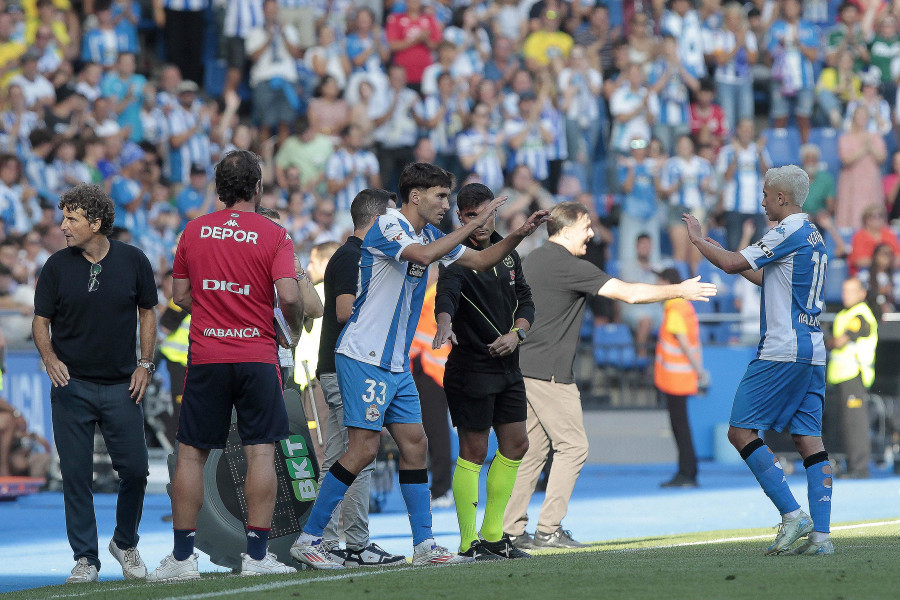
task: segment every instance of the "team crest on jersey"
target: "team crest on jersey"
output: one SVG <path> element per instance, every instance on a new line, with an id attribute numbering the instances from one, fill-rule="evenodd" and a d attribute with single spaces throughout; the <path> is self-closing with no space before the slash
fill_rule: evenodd
<path id="1" fill-rule="evenodd" d="M 422 278 L 426 271 L 426 267 L 415 263 L 409 262 L 407 270 L 407 276 L 415 278 Z"/>
<path id="2" fill-rule="evenodd" d="M 774 228 L 774 232 L 775 231 L 781 235 L 785 235 L 785 230 L 784 226 L 778 226 Z"/>
<path id="3" fill-rule="evenodd" d="M 376 422 L 380 417 L 380 412 L 375 404 L 370 404 L 367 408 L 365 416 L 366 420 L 370 422 Z"/>
<path id="4" fill-rule="evenodd" d="M 238 213 L 232 213 L 229 215 L 233 218 L 239 218 L 240 214 Z"/>
<path id="5" fill-rule="evenodd" d="M 773 258 L 774 254 L 763 241 L 764 240 L 759 240 L 756 244 L 763 252 L 767 258 Z"/>
<path id="6" fill-rule="evenodd" d="M 514 267 L 514 261 L 511 255 L 507 255 L 503 260 L 503 264 L 505 267 L 510 268 L 510 269 Z"/>

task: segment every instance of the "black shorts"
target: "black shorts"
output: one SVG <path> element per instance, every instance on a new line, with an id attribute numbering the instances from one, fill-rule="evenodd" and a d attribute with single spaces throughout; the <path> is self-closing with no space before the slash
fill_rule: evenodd
<path id="1" fill-rule="evenodd" d="M 452 368 L 445 369 L 444 387 L 453 426 L 473 430 L 484 430 L 496 425 L 509 423 L 524 422 L 527 417 L 526 392 L 521 372 L 517 371 L 510 373 L 484 373 Z"/>
<path id="2" fill-rule="evenodd" d="M 242 37 L 224 37 L 221 41 L 224 57 L 227 67 L 243 71 L 247 63 L 247 58 L 244 40 Z"/>
<path id="3" fill-rule="evenodd" d="M 272 443 L 289 437 L 289 422 L 284 402 L 278 365 L 265 363 L 217 363 L 209 364 L 188 365 L 176 438 L 180 442 L 196 448 L 213 449 L 225 448 L 232 417 L 232 407 L 236 410 L 239 435 L 244 445 Z"/>

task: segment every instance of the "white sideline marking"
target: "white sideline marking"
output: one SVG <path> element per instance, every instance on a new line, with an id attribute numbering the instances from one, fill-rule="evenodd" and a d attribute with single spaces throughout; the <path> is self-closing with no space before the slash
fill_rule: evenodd
<path id="1" fill-rule="evenodd" d="M 338 575 L 334 575 L 304 579 L 275 582 L 212 592 L 169 597 L 163 600 L 200 600 L 214 597 L 266 591 L 295 586 L 321 582 L 328 582 L 356 578 L 361 578 L 390 573 L 406 571 L 422 568 L 409 566 L 380 569 L 369 571 L 356 570 Z M 766 535 L 747 536 L 690 542 L 606 551 L 611 553 L 634 552 L 650 550 L 755 540 L 772 538 L 770 533 Z M 102 593 L 126 590 L 146 589 L 132 586 L 107 587 L 82 592 L 51 595 L 47 599 L 66 598 L 72 598 Z M 837 531 L 877 527 L 889 525 L 900 525 L 900 519 L 893 520 L 832 527 L 832 530 Z"/>

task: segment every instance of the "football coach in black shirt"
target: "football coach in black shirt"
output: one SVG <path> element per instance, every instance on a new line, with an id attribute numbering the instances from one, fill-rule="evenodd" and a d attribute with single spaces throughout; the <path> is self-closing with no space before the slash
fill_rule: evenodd
<path id="1" fill-rule="evenodd" d="M 474 271 L 455 264 L 440 269 L 435 302 L 437 330 L 432 346 L 437 349 L 449 339 L 454 344 L 445 363 L 444 386 L 451 417 L 459 435 L 459 452 L 452 487 L 460 528 L 460 553 L 478 560 L 496 560 L 500 558 L 526 558 L 528 554 L 514 547 L 503 531 L 503 515 L 513 487 L 519 465 L 528 448 L 526 428 L 526 391 L 519 365 L 518 346 L 525 340 L 535 314 L 531 291 L 525 280 L 517 251 L 513 251 L 490 271 Z M 457 195 L 458 217 L 463 224 L 478 216 L 480 209 L 495 198 L 490 188 L 474 182 L 463 187 Z M 479 474 L 486 456 L 491 426 L 496 431 L 499 447 L 488 472 L 486 507 L 480 537 L 476 532 L 476 511 L 478 502 Z M 464 244 L 473 249 L 482 250 L 504 239 L 495 230 L 495 220 L 489 220 L 483 227 L 474 231 Z"/>
<path id="2" fill-rule="evenodd" d="M 113 202 L 100 186 L 81 184 L 63 194 L 58 205 L 63 212 L 62 230 L 68 247 L 53 254 L 42 269 L 35 291 L 33 337 L 52 383 L 51 394 L 53 432 L 60 459 L 67 533 L 76 563 L 67 583 L 95 582 L 100 566 L 97 529 L 92 496 L 94 431 L 98 424 L 119 479 L 115 532 L 109 544 L 110 553 L 121 565 L 126 579 L 145 579 L 147 570 L 137 550 L 138 532 L 148 474 L 148 458 L 141 401 L 155 367 L 152 361 L 158 328 L 154 310 L 159 298 L 150 262 L 140 249 L 108 238 L 116 216 Z M 138 321 L 140 321 L 140 360 L 135 353 Z"/>

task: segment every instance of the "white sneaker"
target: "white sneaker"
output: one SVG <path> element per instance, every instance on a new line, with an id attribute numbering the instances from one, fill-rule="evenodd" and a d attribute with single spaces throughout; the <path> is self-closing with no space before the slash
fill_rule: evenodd
<path id="1" fill-rule="evenodd" d="M 817 542 L 812 541 L 807 538 L 800 546 L 786 553 L 792 555 L 830 555 L 834 554 L 834 547 L 832 541 L 829 539 L 822 540 Z"/>
<path id="2" fill-rule="evenodd" d="M 777 555 L 785 553 L 798 539 L 805 536 L 813 531 L 814 524 L 810 516 L 801 510 L 797 517 L 782 522 L 778 527 L 778 533 L 774 542 L 765 553 L 767 555 Z"/>
<path id="3" fill-rule="evenodd" d="M 308 534 L 302 534 L 295 542 L 290 549 L 290 553 L 293 558 L 299 562 L 315 570 L 330 570 L 345 569 L 344 565 L 336 562 L 334 557 L 323 543 L 322 538 L 318 538 L 311 542 L 302 539 Z"/>
<path id="4" fill-rule="evenodd" d="M 447 492 L 443 495 L 439 497 L 431 498 L 431 505 L 432 509 L 439 509 L 450 508 L 455 506 L 455 500 L 453 495 L 452 490 Z"/>
<path id="5" fill-rule="evenodd" d="M 96 567 L 92 564 L 91 565 L 86 557 L 80 557 L 71 572 L 71 576 L 66 579 L 66 584 L 79 583 L 85 583 L 96 582 L 98 579 L 98 572 Z"/>
<path id="6" fill-rule="evenodd" d="M 240 575 L 245 576 L 270 575 L 295 573 L 296 569 L 278 561 L 276 556 L 272 552 L 267 552 L 266 556 L 260 560 L 254 559 L 245 553 L 241 553 L 242 563 Z"/>
<path id="7" fill-rule="evenodd" d="M 118 561 L 122 568 L 123 576 L 128 580 L 139 580 L 146 579 L 147 575 L 147 569 L 136 547 L 122 550 L 111 540 L 109 544 L 109 551 L 114 558 Z"/>
<path id="8" fill-rule="evenodd" d="M 412 562 L 413 566 L 442 565 L 463 564 L 476 562 L 474 558 L 460 555 L 452 552 L 446 548 L 436 544 L 434 540 L 430 538 L 415 546 L 413 558 Z"/>
<path id="9" fill-rule="evenodd" d="M 194 553 L 186 559 L 181 561 L 176 560 L 171 553 L 163 559 L 159 567 L 158 567 L 145 578 L 149 582 L 171 582 L 195 580 L 200 579 L 200 574 L 198 568 L 198 554 Z"/>

